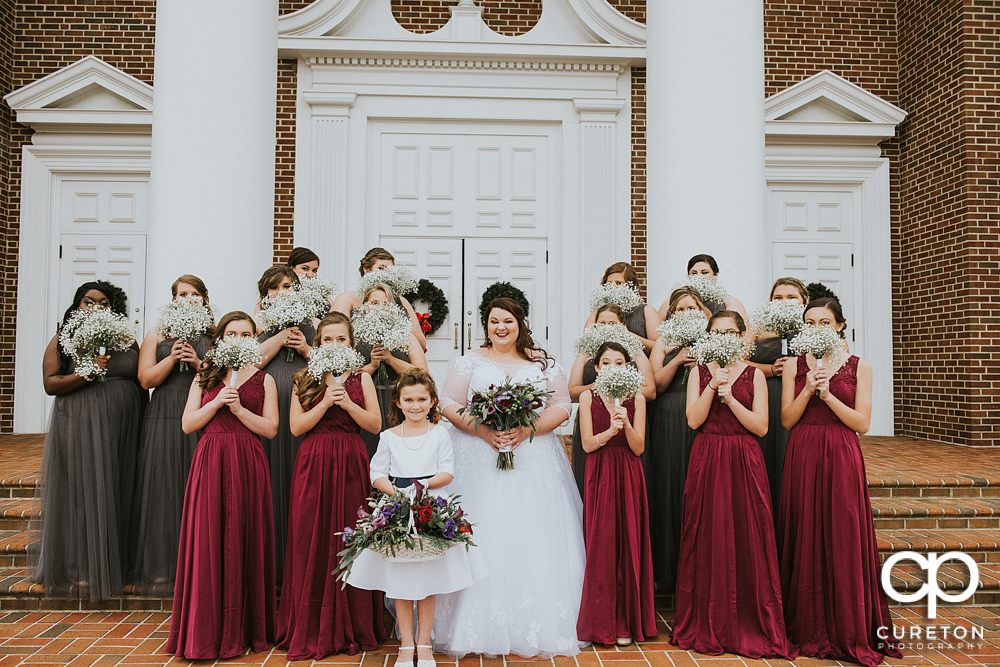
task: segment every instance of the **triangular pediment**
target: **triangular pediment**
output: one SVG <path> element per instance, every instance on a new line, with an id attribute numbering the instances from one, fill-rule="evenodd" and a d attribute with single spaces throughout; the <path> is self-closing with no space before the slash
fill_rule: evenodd
<path id="1" fill-rule="evenodd" d="M 12 109 L 19 112 L 51 109 L 67 111 L 71 110 L 117 112 L 139 111 L 148 112 L 152 111 L 153 87 L 94 56 L 88 56 L 80 60 L 10 93 L 4 98 Z"/>
<path id="2" fill-rule="evenodd" d="M 767 99 L 765 103 L 765 122 L 784 121 L 802 123 L 870 123 L 896 126 L 908 115 L 901 109 L 828 70 L 824 70 Z"/>

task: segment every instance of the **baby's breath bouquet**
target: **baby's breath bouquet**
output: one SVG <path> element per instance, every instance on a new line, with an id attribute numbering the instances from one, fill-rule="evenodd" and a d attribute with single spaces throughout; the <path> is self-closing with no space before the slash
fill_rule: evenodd
<path id="1" fill-rule="evenodd" d="M 207 353 L 206 360 L 211 360 L 215 366 L 229 368 L 233 370 L 231 378 L 231 386 L 235 386 L 238 372 L 248 366 L 261 364 L 262 357 L 260 345 L 256 338 L 246 337 L 229 336 L 220 341 L 217 346 Z"/>
<path id="2" fill-rule="evenodd" d="M 163 339 L 175 338 L 191 343 L 210 330 L 215 325 L 215 313 L 213 309 L 198 299 L 181 299 L 173 300 L 159 309 L 157 318 L 154 328 Z M 184 372 L 190 370 L 187 362 L 181 361 L 179 371 Z"/>
<path id="3" fill-rule="evenodd" d="M 807 326 L 791 341 L 789 348 L 795 355 L 810 354 L 817 360 L 817 368 L 823 368 L 823 358 L 829 356 L 831 363 L 838 367 L 844 354 L 843 340 L 836 331 L 827 327 L 817 326 Z"/>
<path id="4" fill-rule="evenodd" d="M 614 399 L 616 408 L 620 406 L 622 400 L 626 400 L 639 392 L 644 383 L 641 373 L 636 367 L 630 364 L 625 365 L 605 367 L 599 371 L 594 387 L 595 391 L 599 394 Z"/>
<path id="5" fill-rule="evenodd" d="M 693 352 L 697 356 L 699 364 L 717 363 L 720 368 L 725 368 L 734 363 L 745 359 L 750 356 L 752 345 L 745 338 L 732 333 L 711 332 L 693 345 Z M 725 403 L 724 397 L 721 402 Z"/>
<path id="6" fill-rule="evenodd" d="M 310 323 L 317 312 L 317 305 L 313 293 L 297 288 L 291 290 L 280 292 L 271 297 L 262 297 L 260 304 L 260 325 L 263 332 L 277 332 L 292 327 L 299 327 Z M 287 350 L 286 362 L 294 361 L 295 350 L 289 346 Z"/>
<path id="7" fill-rule="evenodd" d="M 615 303 L 626 315 L 643 301 L 636 287 L 630 283 L 624 284 L 606 283 L 592 290 L 590 297 L 590 311 L 595 312 L 606 303 Z"/>
<path id="8" fill-rule="evenodd" d="M 706 305 L 715 304 L 724 304 L 728 296 L 728 292 L 723 284 L 720 283 L 717 278 L 691 275 L 686 278 L 686 280 L 675 284 L 673 289 L 687 286 L 695 289 L 699 294 L 702 300 Z"/>
<path id="9" fill-rule="evenodd" d="M 369 303 L 363 304 L 353 312 L 352 323 L 357 340 L 373 346 L 378 345 L 389 351 L 396 350 L 409 351 L 411 332 L 411 323 L 406 313 L 401 307 L 391 303 Z M 378 379 L 383 380 L 389 377 L 384 363 L 380 363 L 377 375 Z"/>
<path id="10" fill-rule="evenodd" d="M 599 348 L 606 342 L 614 342 L 623 346 L 629 353 L 630 357 L 634 360 L 638 354 L 644 353 L 642 343 L 624 325 L 615 323 L 609 324 L 596 323 L 587 327 L 574 342 L 574 346 L 578 353 L 583 355 L 588 359 L 594 359 Z"/>
<path id="11" fill-rule="evenodd" d="M 106 379 L 106 369 L 102 369 L 95 361 L 96 356 L 104 356 L 108 350 L 125 351 L 135 343 L 135 329 L 126 317 L 104 307 L 75 311 L 61 329 L 59 339 L 63 352 L 75 361 L 75 372 L 89 381 L 96 377 L 103 383 Z"/>
<path id="12" fill-rule="evenodd" d="M 781 338 L 782 346 L 782 356 L 788 355 L 787 341 L 804 328 L 803 315 L 805 306 L 797 301 L 793 300 L 774 300 L 755 308 L 750 314 L 750 326 L 758 336 L 766 332 L 777 334 Z"/>
<path id="13" fill-rule="evenodd" d="M 707 329 L 708 317 L 700 310 L 690 310 L 688 311 L 675 312 L 672 316 L 659 326 L 657 330 L 661 337 L 661 341 L 664 348 L 685 348 L 693 346 L 696 342 L 707 335 Z M 686 383 L 690 373 L 690 367 L 685 367 L 682 383 Z"/>
<path id="14" fill-rule="evenodd" d="M 330 305 L 329 299 L 337 290 L 337 285 L 336 281 L 330 280 L 324 280 L 317 277 L 312 278 L 304 277 L 300 277 L 299 282 L 299 288 L 304 296 L 312 300 L 316 308 L 314 316 L 318 318 L 323 316 L 329 311 Z"/>
<path id="15" fill-rule="evenodd" d="M 380 283 L 387 285 L 397 295 L 403 295 L 417 290 L 419 282 L 407 266 L 392 265 L 380 270 L 372 271 L 362 276 L 359 280 L 356 293 L 360 296 L 372 285 Z"/>
<path id="16" fill-rule="evenodd" d="M 326 344 L 312 350 L 309 357 L 308 371 L 317 382 L 322 382 L 326 373 L 330 373 L 339 380 L 340 376 L 347 372 L 354 373 L 365 365 L 364 357 L 353 348 L 341 345 Z"/>

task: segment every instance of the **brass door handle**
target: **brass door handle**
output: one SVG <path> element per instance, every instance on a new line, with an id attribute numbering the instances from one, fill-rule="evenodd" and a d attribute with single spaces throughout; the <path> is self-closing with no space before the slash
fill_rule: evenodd
<path id="1" fill-rule="evenodd" d="M 456 322 L 454 325 L 454 349 L 459 349 L 459 324 Z"/>
<path id="2" fill-rule="evenodd" d="M 467 349 L 471 351 L 471 340 L 472 336 L 471 323 L 468 323 L 468 330 Z"/>

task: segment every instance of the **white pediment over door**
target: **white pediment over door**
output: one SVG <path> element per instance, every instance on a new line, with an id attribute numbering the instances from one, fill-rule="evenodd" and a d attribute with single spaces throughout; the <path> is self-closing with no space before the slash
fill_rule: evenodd
<path id="1" fill-rule="evenodd" d="M 438 31 L 426 34 L 416 34 L 405 29 L 394 19 L 389 0 L 317 0 L 313 4 L 279 19 L 279 37 L 284 38 L 338 37 L 347 39 L 398 40 L 433 42 L 486 42 L 561 45 L 645 46 L 646 27 L 620 13 L 605 0 L 543 0 L 543 11 L 538 23 L 525 34 L 514 37 L 495 33 L 482 19 L 482 9 L 472 0 L 463 0 L 451 8 L 452 16 L 448 23 Z"/>

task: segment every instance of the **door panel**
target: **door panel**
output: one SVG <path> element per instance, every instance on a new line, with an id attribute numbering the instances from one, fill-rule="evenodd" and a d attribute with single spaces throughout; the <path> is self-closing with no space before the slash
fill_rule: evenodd
<path id="1" fill-rule="evenodd" d="M 773 279 L 788 276 L 800 279 L 805 283 L 819 282 L 827 286 L 839 297 L 848 326 L 847 337 L 849 341 L 853 338 L 853 329 L 860 324 L 855 319 L 853 273 L 853 246 L 849 243 L 772 243 L 773 255 L 772 259 Z M 862 351 L 852 346 L 852 351 L 860 355 Z"/>
<path id="2" fill-rule="evenodd" d="M 146 234 L 63 234 L 61 238 L 60 283 L 59 304 L 69 304 L 81 283 L 98 280 L 106 280 L 123 289 L 128 297 L 128 316 L 135 325 L 138 340 L 144 335 L 144 284 L 146 249 Z"/>

